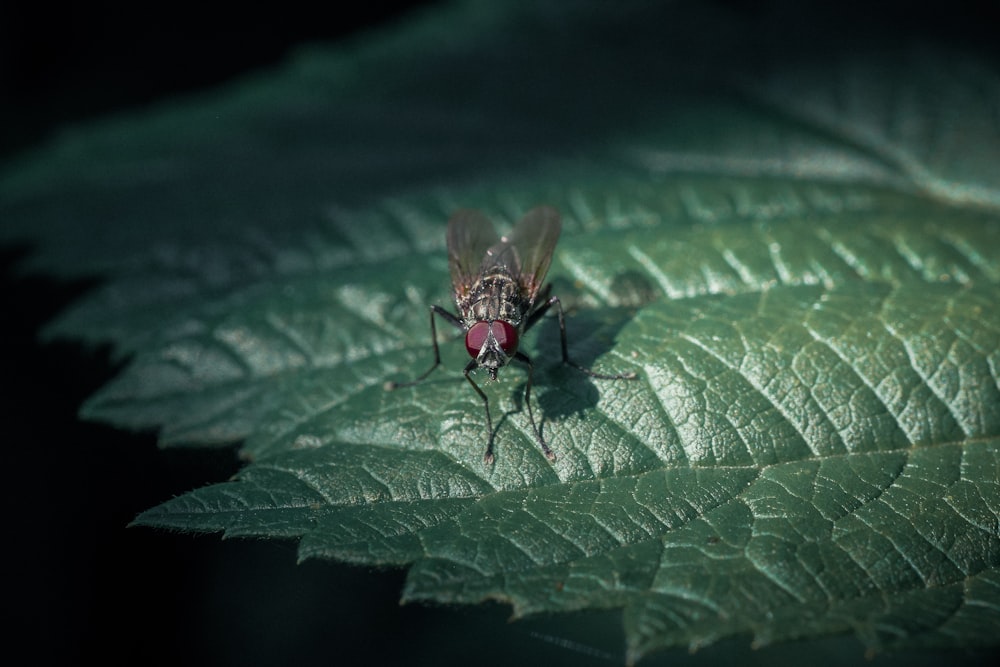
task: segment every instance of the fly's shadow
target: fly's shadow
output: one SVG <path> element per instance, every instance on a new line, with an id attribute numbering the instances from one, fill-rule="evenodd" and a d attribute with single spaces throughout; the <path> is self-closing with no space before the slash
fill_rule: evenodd
<path id="1" fill-rule="evenodd" d="M 642 306 L 658 298 L 660 294 L 645 275 L 630 270 L 615 277 L 608 292 L 608 301 L 615 305 L 597 308 L 577 307 L 581 300 L 576 289 L 569 282 L 557 279 L 552 282 L 552 292 L 560 294 L 566 305 L 566 337 L 570 344 L 569 354 L 576 363 L 587 368 L 592 368 L 595 362 L 613 348 L 619 332 L 628 324 Z M 537 392 L 537 402 L 540 408 L 539 428 L 544 429 L 544 421 L 559 420 L 572 415 L 582 416 L 595 407 L 600 397 L 600 392 L 595 379 L 565 364 L 549 362 L 560 359 L 560 335 L 558 318 L 547 316 L 535 327 L 536 368 L 533 386 L 545 389 Z M 512 391 L 512 400 L 518 409 L 523 408 L 523 389 Z"/>

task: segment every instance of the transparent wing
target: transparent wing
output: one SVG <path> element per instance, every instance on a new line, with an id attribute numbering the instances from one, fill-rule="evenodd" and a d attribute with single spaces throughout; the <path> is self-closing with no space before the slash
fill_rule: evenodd
<path id="1" fill-rule="evenodd" d="M 481 264 L 489 249 L 499 241 L 498 235 L 489 219 L 481 212 L 469 209 L 462 209 L 455 212 L 449 220 L 447 234 L 447 243 L 449 258 L 449 267 L 456 298 L 466 296 L 479 275 Z"/>
<path id="2" fill-rule="evenodd" d="M 542 286 L 551 262 L 553 252 L 559 237 L 561 229 L 560 214 L 554 207 L 540 206 L 528 211 L 512 230 L 509 236 L 503 238 L 501 244 L 508 245 L 515 249 L 514 255 L 520 259 L 515 275 L 529 304 L 533 304 Z"/>

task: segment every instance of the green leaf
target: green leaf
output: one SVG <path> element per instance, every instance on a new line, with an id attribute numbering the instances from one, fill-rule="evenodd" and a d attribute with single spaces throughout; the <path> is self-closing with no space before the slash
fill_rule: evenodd
<path id="1" fill-rule="evenodd" d="M 28 237 L 40 244 L 30 266 L 69 275 L 101 271 L 109 281 L 54 322 L 48 334 L 111 342 L 128 366 L 84 405 L 83 416 L 135 429 L 158 429 L 163 446 L 224 446 L 240 440 L 248 464 L 235 478 L 183 494 L 138 516 L 137 525 L 298 540 L 299 557 L 409 567 L 403 600 L 510 603 L 516 616 L 585 610 L 621 610 L 630 661 L 667 646 L 703 646 L 725 636 L 752 635 L 755 645 L 853 632 L 870 647 L 995 646 L 1000 598 L 1000 187 L 996 71 L 973 56 L 932 49 L 851 54 L 742 63 L 760 44 L 741 18 L 688 7 L 683 21 L 650 21 L 642 4 L 560 10 L 541 4 L 468 2 L 343 50 L 307 50 L 285 69 L 152 114 L 79 131 L 2 172 L 0 198 L 5 238 Z M 432 363 L 427 304 L 450 305 L 443 223 L 457 206 L 482 208 L 504 229 L 541 201 L 562 209 L 565 225 L 549 276 L 568 309 L 570 354 L 602 372 L 636 371 L 634 382 L 592 379 L 561 365 L 557 325 L 550 317 L 523 344 L 536 363 L 532 400 L 558 461 L 550 464 L 537 446 L 525 411 L 523 370 L 509 367 L 488 391 L 497 428 L 496 465 L 484 465 L 485 414 L 460 372 L 468 358 L 452 335 L 441 335 L 443 367 L 422 384 L 387 392 L 383 383 L 415 377 Z M 708 59 L 705 44 L 680 28 L 701 19 L 732 38 Z"/>
<path id="2" fill-rule="evenodd" d="M 644 383 L 614 383 L 603 388 L 597 406 L 573 415 L 586 396 L 569 376 L 540 399 L 547 412 L 566 415 L 549 434 L 561 460 L 549 467 L 523 423 L 504 431 L 495 469 L 482 465 L 482 416 L 462 385 L 414 388 L 412 401 L 370 386 L 345 402 L 300 419 L 234 481 L 186 494 L 140 516 L 140 524 L 261 536 L 300 537 L 300 555 L 379 564 L 412 564 L 404 599 L 474 603 L 488 598 L 510 602 L 518 614 L 622 606 L 633 655 L 676 643 L 699 645 L 730 634 L 752 632 L 757 643 L 854 630 L 875 646 L 899 641 L 989 641 L 996 616 L 989 613 L 1000 543 L 996 528 L 1000 398 L 994 375 L 1000 338 L 996 288 L 856 283 L 838 290 L 803 285 L 728 297 L 649 304 L 619 332 L 619 348 L 633 349 Z M 438 420 L 399 414 L 439 406 Z"/>

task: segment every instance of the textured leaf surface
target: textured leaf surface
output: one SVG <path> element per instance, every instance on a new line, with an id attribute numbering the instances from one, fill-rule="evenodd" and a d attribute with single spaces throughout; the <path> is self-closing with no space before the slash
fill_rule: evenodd
<path id="1" fill-rule="evenodd" d="M 751 634 L 757 644 L 853 631 L 870 646 L 992 645 L 1000 619 L 1000 205 L 997 69 L 974 58 L 925 49 L 828 58 L 799 68 L 797 58 L 750 58 L 761 35 L 741 28 L 741 19 L 696 8 L 674 22 L 650 21 L 651 7 L 621 5 L 611 17 L 598 4 L 564 14 L 542 3 L 494 6 L 468 2 L 346 52 L 306 52 L 284 70 L 146 118 L 111 120 L 6 169 L 0 184 L 4 234 L 38 241 L 33 266 L 69 274 L 103 271 L 110 281 L 56 321 L 49 334 L 112 342 L 131 360 L 119 376 L 84 405 L 84 416 L 138 429 L 159 428 L 163 445 L 215 446 L 241 441 L 248 464 L 236 478 L 181 495 L 139 516 L 138 524 L 298 541 L 300 557 L 410 567 L 404 599 L 470 603 L 493 599 L 511 603 L 516 614 L 621 608 L 630 659 L 670 645 L 700 646 L 729 635 Z M 573 358 L 600 371 L 637 371 L 638 382 L 594 381 L 560 365 L 557 324 L 544 321 L 524 344 L 537 363 L 535 396 L 557 463 L 549 464 L 532 438 L 523 404 L 524 373 L 509 367 L 488 390 L 499 425 L 496 466 L 484 466 L 485 421 L 479 400 L 461 377 L 462 344 L 442 335 L 443 368 L 421 385 L 386 393 L 383 382 L 414 377 L 431 363 L 426 304 L 450 305 L 443 223 L 456 206 L 483 208 L 505 229 L 539 201 L 560 207 L 566 223 L 550 276 L 567 306 Z M 664 43 L 662 27 L 708 21 L 733 37 L 705 59 L 706 45 L 677 28 Z"/>

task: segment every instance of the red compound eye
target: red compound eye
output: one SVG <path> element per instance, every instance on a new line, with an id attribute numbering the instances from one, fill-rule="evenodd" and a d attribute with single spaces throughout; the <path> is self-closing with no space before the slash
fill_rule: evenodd
<path id="1" fill-rule="evenodd" d="M 466 334 L 465 343 L 467 351 L 471 357 L 477 358 L 486 342 L 492 325 L 492 334 L 500 347 L 508 356 L 512 356 L 517 350 L 518 344 L 518 338 L 516 329 L 508 323 L 503 321 L 495 321 L 491 324 L 485 321 L 475 322 Z"/>
<path id="2" fill-rule="evenodd" d="M 492 326 L 492 330 L 495 338 L 505 353 L 509 356 L 513 355 L 516 351 L 518 346 L 518 338 L 516 329 L 508 323 L 503 321 L 495 321 Z"/>
<path id="3" fill-rule="evenodd" d="M 475 323 L 467 332 L 465 340 L 465 345 L 470 357 L 477 358 L 487 338 L 490 327 L 489 323 L 482 321 Z"/>

